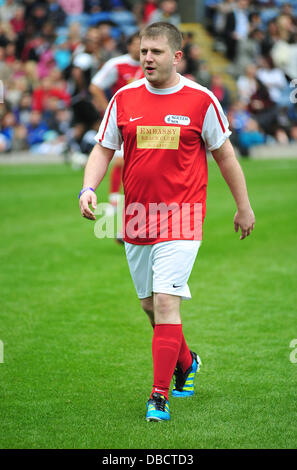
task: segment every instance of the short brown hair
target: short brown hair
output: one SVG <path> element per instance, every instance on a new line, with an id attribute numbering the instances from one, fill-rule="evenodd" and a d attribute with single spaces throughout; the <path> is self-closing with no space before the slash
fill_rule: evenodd
<path id="1" fill-rule="evenodd" d="M 126 45 L 130 45 L 134 40 L 134 39 L 139 38 L 139 31 L 136 32 L 128 37 L 126 43 L 128 44 Z"/>
<path id="2" fill-rule="evenodd" d="M 144 37 L 151 38 L 155 38 L 161 36 L 166 36 L 169 45 L 173 51 L 181 50 L 182 46 L 182 35 L 180 31 L 173 25 L 169 23 L 165 22 L 157 22 L 149 25 L 144 28 L 140 33 L 140 40 Z"/>

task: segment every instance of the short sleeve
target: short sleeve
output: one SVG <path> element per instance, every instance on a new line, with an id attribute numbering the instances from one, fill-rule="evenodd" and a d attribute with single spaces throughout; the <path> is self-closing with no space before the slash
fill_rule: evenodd
<path id="1" fill-rule="evenodd" d="M 100 125 L 98 132 L 94 138 L 97 143 L 101 143 L 103 147 L 106 147 L 115 150 L 120 150 L 123 139 L 117 125 L 117 104 L 115 96 L 110 102 L 107 108 L 103 119 Z"/>
<path id="2" fill-rule="evenodd" d="M 104 90 L 106 90 L 113 86 L 116 82 L 118 78 L 118 74 L 117 67 L 111 62 L 113 61 L 107 61 L 103 66 L 94 76 L 91 81 L 92 84 Z"/>
<path id="3" fill-rule="evenodd" d="M 204 118 L 202 130 L 202 137 L 205 143 L 208 150 L 211 151 L 218 149 L 227 139 L 231 134 L 227 118 L 224 113 L 220 104 L 218 100 L 214 96 L 210 103 Z"/>

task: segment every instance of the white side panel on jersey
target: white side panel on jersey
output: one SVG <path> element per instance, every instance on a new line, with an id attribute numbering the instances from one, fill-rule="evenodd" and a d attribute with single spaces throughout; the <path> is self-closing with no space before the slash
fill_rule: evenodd
<path id="1" fill-rule="evenodd" d="M 212 151 L 219 148 L 227 139 L 231 134 L 231 132 L 228 128 L 228 121 L 218 101 L 217 111 L 218 109 L 219 114 L 225 130 L 223 130 L 218 118 L 217 113 L 212 103 L 210 104 L 205 116 L 203 124 L 202 133 L 202 137 L 209 151 Z"/>
<path id="2" fill-rule="evenodd" d="M 125 54 L 111 59 L 106 62 L 103 66 L 94 76 L 91 81 L 91 83 L 97 86 L 102 89 L 107 89 L 113 86 L 116 82 L 118 78 L 118 70 L 117 66 L 123 64 L 127 64 L 133 66 L 140 66 L 140 62 L 134 60 L 129 54 Z"/>
<path id="3" fill-rule="evenodd" d="M 103 119 L 100 125 L 99 130 L 95 137 L 96 142 L 102 144 L 102 146 L 115 150 L 120 150 L 122 142 L 122 137 L 117 125 L 117 106 L 116 99 L 112 99 L 107 108 Z"/>
<path id="4" fill-rule="evenodd" d="M 202 133 L 202 137 L 209 151 L 215 150 L 219 148 L 227 139 L 232 133 L 229 129 L 229 124 L 224 112 L 220 103 L 214 94 L 208 89 L 189 79 L 182 77 L 184 84 L 189 87 L 196 89 L 203 92 L 209 96 L 213 102 L 213 104 L 210 104 L 205 116 L 203 124 Z M 223 125 L 225 131 L 223 131 L 216 111 L 217 110 Z"/>
<path id="5" fill-rule="evenodd" d="M 118 78 L 118 72 L 117 67 L 112 64 L 110 60 L 103 65 L 103 66 L 94 76 L 91 81 L 92 84 L 104 90 L 105 90 L 113 86 L 116 82 Z"/>

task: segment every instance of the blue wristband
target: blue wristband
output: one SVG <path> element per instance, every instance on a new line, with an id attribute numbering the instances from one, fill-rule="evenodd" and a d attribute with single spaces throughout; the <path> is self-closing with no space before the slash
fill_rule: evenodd
<path id="1" fill-rule="evenodd" d="M 85 191 L 90 190 L 94 192 L 96 191 L 91 187 L 85 187 L 87 188 L 84 188 L 80 191 L 79 196 L 79 200 L 81 196 Z"/>

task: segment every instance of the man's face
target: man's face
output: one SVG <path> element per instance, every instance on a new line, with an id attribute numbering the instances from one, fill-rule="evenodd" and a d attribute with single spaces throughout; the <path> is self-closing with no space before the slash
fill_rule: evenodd
<path id="1" fill-rule="evenodd" d="M 242 9 L 244 10 L 248 8 L 249 4 L 249 0 L 239 0 L 238 4 L 238 8 Z"/>
<path id="2" fill-rule="evenodd" d="M 30 118 L 30 123 L 34 126 L 36 126 L 40 124 L 41 120 L 41 113 L 38 111 L 32 111 Z"/>
<path id="3" fill-rule="evenodd" d="M 140 47 L 140 39 L 137 37 L 135 37 L 128 47 L 128 51 L 131 56 L 134 60 L 139 61 Z"/>
<path id="4" fill-rule="evenodd" d="M 176 72 L 176 66 L 181 58 L 182 54 L 179 50 L 175 54 L 169 45 L 166 36 L 159 36 L 155 38 L 150 38 L 144 37 L 141 39 L 140 50 L 140 61 L 145 76 L 152 86 L 159 88 L 164 88 L 169 87 Z"/>
<path id="5" fill-rule="evenodd" d="M 172 0 L 166 0 L 161 3 L 161 8 L 166 14 L 170 15 L 174 13 L 176 11 L 177 7 L 176 1 Z"/>

